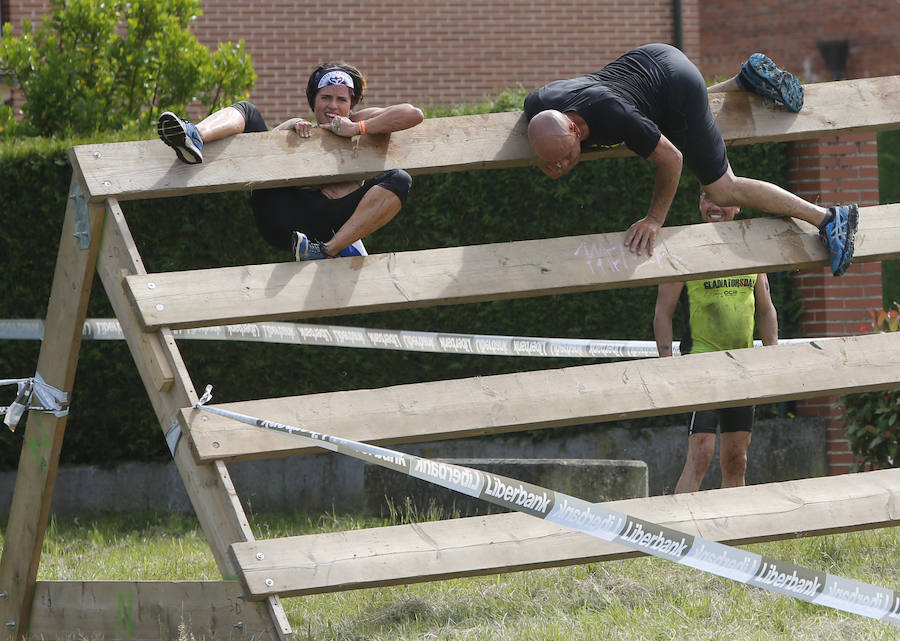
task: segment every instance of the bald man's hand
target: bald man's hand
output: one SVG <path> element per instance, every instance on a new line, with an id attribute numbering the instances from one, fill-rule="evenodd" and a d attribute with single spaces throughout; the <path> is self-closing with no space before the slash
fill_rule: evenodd
<path id="1" fill-rule="evenodd" d="M 625 239 L 625 244 L 633 254 L 642 255 L 646 247 L 648 257 L 652 255 L 655 242 L 660 229 L 661 225 L 649 217 L 645 217 L 631 225 L 626 234 Z"/>

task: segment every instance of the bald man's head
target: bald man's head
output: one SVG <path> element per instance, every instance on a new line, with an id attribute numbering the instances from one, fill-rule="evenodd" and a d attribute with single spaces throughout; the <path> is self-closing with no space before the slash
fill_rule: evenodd
<path id="1" fill-rule="evenodd" d="M 552 178 L 558 178 L 566 173 L 577 164 L 580 151 L 580 139 L 578 131 L 571 119 L 564 114 L 556 110 L 544 110 L 535 115 L 528 124 L 528 135 L 530 144 L 542 161 L 540 165 L 541 170 Z"/>

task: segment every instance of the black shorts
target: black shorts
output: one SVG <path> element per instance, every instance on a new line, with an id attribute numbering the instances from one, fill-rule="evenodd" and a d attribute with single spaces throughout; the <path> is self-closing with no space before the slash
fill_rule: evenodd
<path id="1" fill-rule="evenodd" d="M 689 429 L 689 435 L 700 433 L 716 433 L 717 424 L 721 433 L 727 433 L 741 431 L 751 432 L 754 420 L 754 405 L 698 411 L 693 413 Z"/>
<path id="2" fill-rule="evenodd" d="M 412 180 L 408 173 L 399 169 L 392 169 L 381 173 L 362 182 L 360 188 L 341 198 L 329 199 L 319 189 L 306 189 L 299 187 L 283 187 L 253 190 L 251 194 L 251 202 L 257 226 L 264 240 L 274 247 L 284 250 L 290 249 L 292 232 L 301 231 L 313 240 L 327 242 L 352 215 L 364 196 L 373 187 L 378 186 L 393 192 L 403 204 L 410 189 Z M 245 121 L 244 133 L 265 132 L 268 128 L 258 109 L 247 100 L 230 105 L 241 112 Z"/>
<path id="3" fill-rule="evenodd" d="M 697 68 L 680 50 L 668 45 L 652 45 L 641 48 L 666 70 L 669 81 L 669 98 L 662 121 L 657 123 L 662 133 L 682 152 L 684 165 L 690 169 L 704 186 L 714 182 L 726 173 L 728 162 L 724 140 L 709 107 L 708 95 L 704 78 Z"/>

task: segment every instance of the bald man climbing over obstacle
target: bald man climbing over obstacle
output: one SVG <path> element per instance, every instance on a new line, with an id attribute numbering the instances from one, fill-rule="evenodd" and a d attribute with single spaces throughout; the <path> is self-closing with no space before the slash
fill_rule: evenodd
<path id="1" fill-rule="evenodd" d="M 798 80 L 762 54 L 753 54 L 735 77 L 707 88 L 699 70 L 681 51 L 667 44 L 652 44 L 633 49 L 597 72 L 571 79 L 552 82 L 527 95 L 524 106 L 530 143 L 541 160 L 539 168 L 553 180 L 565 175 L 577 165 L 581 150 L 622 145 L 657 165 L 653 195 L 646 216 L 632 225 L 626 234 L 625 243 L 633 253 L 651 252 L 675 195 L 683 165 L 691 169 L 711 201 L 721 207 L 741 206 L 799 219 L 816 226 L 829 255 L 833 275 L 841 276 L 852 262 L 858 215 L 858 204 L 821 208 L 771 183 L 735 175 L 730 167 L 723 138 L 709 108 L 707 92 L 753 91 L 797 113 L 803 106 L 803 90 Z"/>

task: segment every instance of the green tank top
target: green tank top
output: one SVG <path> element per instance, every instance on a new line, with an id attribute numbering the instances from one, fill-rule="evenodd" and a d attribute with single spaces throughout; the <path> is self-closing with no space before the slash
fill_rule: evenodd
<path id="1" fill-rule="evenodd" d="M 680 344 L 681 354 L 718 351 L 752 346 L 755 317 L 755 287 L 758 275 L 747 274 L 687 282 L 682 291 L 682 298 L 686 300 L 686 318 L 687 326 Z"/>

